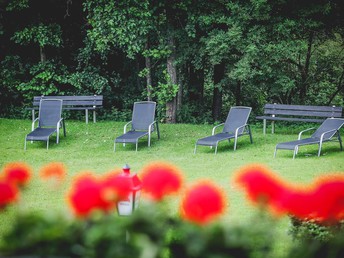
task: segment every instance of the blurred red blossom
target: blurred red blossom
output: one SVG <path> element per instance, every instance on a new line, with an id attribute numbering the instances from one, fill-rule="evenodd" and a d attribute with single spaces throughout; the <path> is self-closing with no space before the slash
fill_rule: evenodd
<path id="1" fill-rule="evenodd" d="M 84 173 L 75 178 L 70 191 L 67 197 L 70 204 L 75 214 L 80 217 L 86 217 L 90 215 L 93 211 L 100 210 L 107 212 L 113 207 L 115 203 L 107 199 L 107 196 L 104 190 L 102 181 L 90 173 Z"/>
<path id="2" fill-rule="evenodd" d="M 216 218 L 224 213 L 226 205 L 226 200 L 225 195 L 221 189 L 213 183 L 206 181 L 201 181 L 187 189 L 181 203 L 180 211 L 181 215 L 184 219 L 201 225 L 206 224 L 212 221 Z"/>
<path id="3" fill-rule="evenodd" d="M 265 204 L 272 211 L 276 214 L 287 214 L 302 220 L 311 220 L 316 222 L 329 224 L 338 222 L 344 219 L 344 175 L 340 174 L 335 174 L 319 177 L 313 183 L 306 185 L 291 185 L 280 179 L 264 166 L 258 164 L 254 164 L 243 167 L 235 177 L 234 182 L 246 190 L 249 200 L 256 204 Z"/>
<path id="4" fill-rule="evenodd" d="M 314 199 L 317 200 L 318 205 L 317 214 L 317 218 L 321 221 L 325 221 L 330 222 L 334 220 L 336 221 L 340 221 L 344 219 L 344 175 L 333 175 L 331 176 L 327 176 L 321 177 L 316 180 L 314 184 Z"/>
<path id="5" fill-rule="evenodd" d="M 287 205 L 288 212 L 295 217 L 302 220 L 307 220 L 311 219 L 320 223 L 335 223 L 344 219 L 344 175 L 340 175 L 332 174 L 333 175 L 322 176 L 318 178 L 311 184 L 307 187 L 308 191 L 303 191 L 295 192 L 291 197 Z"/>
<path id="6" fill-rule="evenodd" d="M 121 176 L 121 170 L 116 170 L 110 172 L 106 174 L 102 177 L 102 183 L 103 191 L 106 196 L 107 200 L 117 201 L 120 199 L 124 199 L 128 197 L 128 196 L 131 191 L 131 184 L 130 180 L 125 180 L 128 178 Z"/>
<path id="7" fill-rule="evenodd" d="M 181 189 L 183 182 L 181 171 L 175 166 L 171 164 L 164 162 L 153 162 L 144 167 L 141 174 L 143 191 L 145 193 L 155 201 L 160 201 L 167 195 L 171 194 L 176 193 Z"/>
<path id="8" fill-rule="evenodd" d="M 286 212 L 286 203 L 288 199 L 293 195 L 295 191 L 293 187 L 285 182 L 274 174 L 267 168 L 259 164 L 251 164 L 240 169 L 237 173 L 234 178 L 234 183 L 245 189 L 249 200 L 256 204 L 261 205 L 265 205 L 276 215 L 280 215 Z"/>
<path id="9" fill-rule="evenodd" d="M 32 173 L 32 171 L 31 167 L 27 164 L 23 162 L 11 162 L 6 165 L 3 169 L 3 179 L 7 181 L 15 184 L 19 186 L 25 186 L 30 181 Z"/>
<path id="10" fill-rule="evenodd" d="M 16 186 L 10 182 L 2 180 L 0 180 L 0 209 L 11 203 L 16 201 L 19 194 L 19 192 Z"/>
<path id="11" fill-rule="evenodd" d="M 40 171 L 40 175 L 41 179 L 46 180 L 50 179 L 54 179 L 59 181 L 63 181 L 65 179 L 66 173 L 66 168 L 64 164 L 60 162 L 51 162 L 42 167 Z"/>

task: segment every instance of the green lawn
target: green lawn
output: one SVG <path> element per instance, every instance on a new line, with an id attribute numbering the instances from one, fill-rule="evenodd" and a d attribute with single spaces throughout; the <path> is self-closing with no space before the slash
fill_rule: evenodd
<path id="1" fill-rule="evenodd" d="M 262 135 L 262 126 L 258 124 L 252 126 L 254 144 L 251 145 L 247 136 L 239 138 L 237 150 L 233 152 L 233 142 L 221 142 L 216 156 L 214 150 L 207 147 L 199 146 L 196 156 L 192 153 L 196 139 L 206 136 L 211 133 L 212 125 L 171 124 L 160 124 L 161 139 L 158 141 L 155 133 L 152 138 L 152 146 L 148 149 L 146 140 L 140 141 L 138 153 L 133 145 L 128 145 L 124 147 L 118 144 L 115 153 L 113 149 L 114 138 L 122 133 L 124 122 L 100 121 L 86 125 L 83 121 L 66 121 L 67 137 L 61 136 L 59 144 L 54 143 L 55 137 L 51 140 L 49 150 L 45 149 L 45 143 L 38 142 L 28 143 L 27 151 L 23 151 L 25 135 L 31 130 L 31 120 L 18 120 L 0 119 L 0 161 L 1 169 L 7 162 L 18 161 L 24 161 L 33 167 L 35 175 L 29 186 L 25 189 L 18 204 L 0 212 L 0 237 L 9 228 L 15 212 L 31 210 L 44 210 L 56 212 L 69 212 L 65 199 L 65 193 L 68 189 L 72 177 L 83 171 L 92 171 L 98 174 L 103 174 L 115 168 L 119 168 L 128 163 L 134 172 L 139 172 L 142 167 L 152 161 L 161 160 L 173 163 L 183 171 L 186 183 L 191 183 L 201 179 L 209 179 L 225 189 L 229 200 L 229 206 L 226 215 L 223 219 L 225 223 L 245 223 L 256 213 L 256 209 L 247 202 L 243 192 L 235 189 L 231 183 L 232 177 L 236 170 L 249 163 L 259 163 L 264 164 L 285 180 L 296 184 L 303 183 L 309 183 L 317 176 L 333 172 L 344 172 L 344 152 L 340 152 L 338 143 L 326 143 L 323 147 L 322 156 L 317 158 L 317 145 L 301 148 L 295 160 L 292 160 L 292 151 L 279 151 L 276 159 L 272 158 L 276 143 L 296 139 L 298 131 L 312 125 L 288 126 L 276 125 L 275 134 Z M 52 161 L 64 162 L 68 169 L 68 179 L 62 190 L 54 190 L 42 184 L 37 175 L 41 166 Z M 281 218 L 277 224 L 280 237 L 287 239 L 282 244 L 289 239 L 287 235 L 288 225 L 288 218 Z M 177 212 L 178 198 L 173 198 L 169 206 L 172 213 Z"/>

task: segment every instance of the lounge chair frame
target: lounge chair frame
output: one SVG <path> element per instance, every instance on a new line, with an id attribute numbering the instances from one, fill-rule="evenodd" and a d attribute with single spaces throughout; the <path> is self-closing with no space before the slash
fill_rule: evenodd
<path id="1" fill-rule="evenodd" d="M 132 120 L 128 122 L 124 125 L 123 135 L 116 138 L 114 142 L 114 151 L 116 151 L 116 143 L 122 143 L 124 147 L 127 143 L 136 145 L 136 153 L 138 150 L 138 146 L 139 140 L 143 137 L 148 136 L 148 147 L 152 146 L 151 145 L 151 134 L 156 130 L 159 141 L 160 135 L 158 122 L 155 120 L 155 116 L 156 102 L 150 101 L 141 101 L 139 102 L 135 102 L 133 109 Z M 146 108 L 148 112 L 152 112 L 149 116 L 147 122 L 143 127 L 141 126 L 134 125 L 137 114 L 135 114 L 137 108 L 142 105 Z M 128 128 L 131 126 L 130 131 Z"/>
<path id="2" fill-rule="evenodd" d="M 298 134 L 298 139 L 295 141 L 285 142 L 277 144 L 275 148 L 274 155 L 275 159 L 277 152 L 278 149 L 282 149 L 293 150 L 293 158 L 294 160 L 298 152 L 300 146 L 315 144 L 318 144 L 318 149 L 317 156 L 320 157 L 323 143 L 333 141 L 338 141 L 340 146 L 340 150 L 343 151 L 342 140 L 340 134 L 340 129 L 344 123 L 344 119 L 336 118 L 327 118 L 322 124 L 329 122 L 331 120 L 337 120 L 342 121 L 341 125 L 337 126 L 337 128 L 320 132 L 320 136 L 318 131 L 321 126 L 318 128 L 313 127 L 306 129 L 302 131 Z M 302 139 L 302 135 L 303 133 L 311 130 L 315 130 L 315 133 L 312 134 L 311 137 Z M 337 139 L 332 139 L 335 137 Z"/>
<path id="3" fill-rule="evenodd" d="M 52 134 L 56 133 L 56 143 L 58 144 L 59 142 L 60 128 L 64 128 L 63 129 L 64 136 L 66 136 L 66 132 L 64 120 L 62 117 L 62 100 L 56 99 L 42 99 L 40 102 L 39 112 L 39 116 L 33 120 L 31 128 L 31 132 L 25 136 L 24 149 L 25 151 L 27 148 L 27 141 L 33 142 L 34 141 L 46 141 L 47 151 L 49 148 L 49 139 Z M 46 110 L 49 105 L 53 105 L 53 111 L 57 113 L 55 113 L 53 118 L 47 116 Z M 37 127 L 35 126 L 37 122 Z"/>
<path id="4" fill-rule="evenodd" d="M 211 136 L 205 137 L 197 140 L 194 148 L 194 153 L 196 155 L 197 145 L 201 145 L 206 146 L 215 147 L 215 154 L 217 154 L 218 146 L 219 142 L 226 140 L 231 141 L 229 140 L 234 138 L 234 152 L 237 148 L 237 144 L 238 138 L 245 135 L 249 136 L 251 144 L 253 143 L 252 135 L 251 131 L 250 126 L 247 122 L 251 111 L 251 107 L 236 106 L 231 108 L 229 112 L 227 117 L 226 122 L 213 127 Z M 244 123 L 238 126 L 232 131 L 226 131 L 226 127 L 235 121 L 230 120 L 231 112 L 235 112 L 237 110 L 244 110 L 247 112 Z M 222 132 L 216 134 L 216 129 L 223 126 Z"/>

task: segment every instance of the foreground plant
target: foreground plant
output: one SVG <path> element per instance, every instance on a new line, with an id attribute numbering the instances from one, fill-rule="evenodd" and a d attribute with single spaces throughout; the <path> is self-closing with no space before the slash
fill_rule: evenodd
<path id="1" fill-rule="evenodd" d="M 241 225 L 228 225 L 219 222 L 229 203 L 222 189 L 210 181 L 202 180 L 191 185 L 183 187 L 183 178 L 180 170 L 173 165 L 165 162 L 155 162 L 144 167 L 142 177 L 144 197 L 148 197 L 149 201 L 142 200 L 141 207 L 128 217 L 117 216 L 116 203 L 122 199 L 129 197 L 130 187 L 117 170 L 111 171 L 100 177 L 91 172 L 83 172 L 74 178 L 67 194 L 71 214 L 53 214 L 34 211 L 17 214 L 12 227 L 1 242 L 0 255 L 41 255 L 71 257 L 113 257 L 130 258 L 134 257 L 161 258 L 175 258 L 179 257 L 194 258 L 225 257 L 240 258 L 261 258 L 272 257 L 273 240 L 277 240 L 273 230 L 278 217 L 285 215 L 293 216 L 303 226 L 307 223 L 314 225 L 333 225 L 343 218 L 343 177 L 339 175 L 318 178 L 310 185 L 301 187 L 286 182 L 278 177 L 266 167 L 261 165 L 251 165 L 243 167 L 235 178 L 236 184 L 246 191 L 248 199 L 260 208 L 265 208 L 270 213 L 262 213 L 260 217 Z M 341 257 L 344 252 L 344 248 L 340 246 L 344 241 L 344 237 L 339 230 L 338 234 L 322 243 L 311 237 L 306 241 L 300 241 L 300 245 L 296 245 L 281 258 L 310 257 L 317 257 L 318 253 L 326 257 Z M 12 181 L 0 181 L 0 207 L 14 203 L 17 197 L 19 189 Z M 64 174 L 61 164 L 52 163 L 43 167 L 40 173 L 50 178 Z M 180 197 L 179 214 L 164 207 L 166 196 Z M 315 248 L 307 251 L 307 247 Z M 335 256 L 331 256 L 332 249 Z"/>

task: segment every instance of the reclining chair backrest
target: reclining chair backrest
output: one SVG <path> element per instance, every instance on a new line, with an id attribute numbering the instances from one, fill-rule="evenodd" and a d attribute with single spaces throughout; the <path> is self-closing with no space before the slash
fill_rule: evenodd
<path id="1" fill-rule="evenodd" d="M 344 123 L 344 119 L 338 118 L 327 118 L 320 126 L 312 135 L 311 138 L 320 138 L 323 133 L 327 131 L 334 130 L 338 130 L 342 127 Z M 333 131 L 325 134 L 323 139 L 329 139 L 335 135 L 337 131 Z"/>
<path id="2" fill-rule="evenodd" d="M 224 133 L 228 133 L 229 132 L 234 133 L 236 129 L 240 126 L 246 125 L 251 111 L 251 107 L 241 107 L 237 106 L 239 107 L 231 107 L 230 111 L 229 112 L 222 132 Z M 238 130 L 238 135 L 242 134 L 245 128 L 243 127 Z"/>
<path id="3" fill-rule="evenodd" d="M 39 116 L 39 127 L 56 127 L 58 122 L 61 118 L 62 112 L 62 100 L 54 99 L 43 99 L 40 101 Z"/>
<path id="4" fill-rule="evenodd" d="M 148 131 L 148 129 L 149 125 L 153 123 L 155 118 L 155 114 L 156 104 L 155 102 L 147 101 L 143 101 L 141 102 L 135 102 L 134 104 L 132 118 L 132 130 L 141 131 Z"/>

